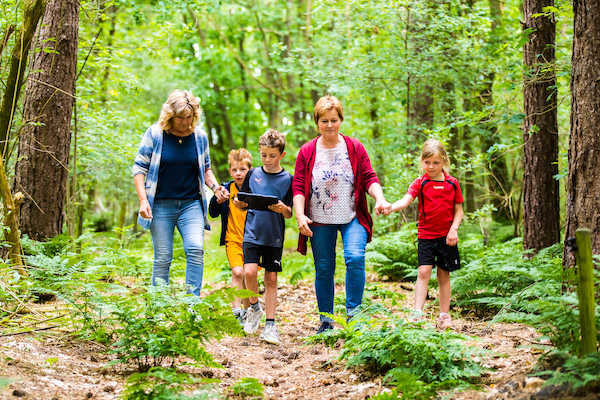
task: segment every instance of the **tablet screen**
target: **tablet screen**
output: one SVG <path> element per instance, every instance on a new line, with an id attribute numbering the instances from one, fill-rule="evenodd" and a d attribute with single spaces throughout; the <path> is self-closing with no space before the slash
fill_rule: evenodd
<path id="1" fill-rule="evenodd" d="M 276 196 L 255 194 L 253 193 L 242 192 L 238 192 L 237 196 L 240 201 L 247 203 L 250 209 L 263 210 L 268 210 L 269 205 L 277 204 L 279 200 Z"/>

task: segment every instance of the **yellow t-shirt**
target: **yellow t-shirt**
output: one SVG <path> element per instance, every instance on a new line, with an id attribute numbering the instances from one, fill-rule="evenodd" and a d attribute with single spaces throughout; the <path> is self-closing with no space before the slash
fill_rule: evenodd
<path id="1" fill-rule="evenodd" d="M 245 223 L 247 211 L 245 210 L 241 210 L 233 204 L 233 200 L 239 191 L 234 181 L 232 183 L 229 190 L 230 194 L 229 201 L 229 214 L 225 239 L 226 242 L 233 242 L 242 243 L 244 234 Z"/>

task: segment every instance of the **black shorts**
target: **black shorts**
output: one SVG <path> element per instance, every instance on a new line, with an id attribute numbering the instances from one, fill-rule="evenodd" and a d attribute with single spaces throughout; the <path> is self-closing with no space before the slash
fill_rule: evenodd
<path id="1" fill-rule="evenodd" d="M 265 246 L 243 242 L 243 255 L 245 264 L 255 263 L 258 264 L 267 271 L 272 272 L 281 272 L 282 270 L 281 262 L 282 254 L 282 247 L 275 247 Z"/>
<path id="2" fill-rule="evenodd" d="M 460 268 L 460 261 L 458 249 L 458 246 L 450 246 L 446 244 L 446 237 L 439 237 L 441 238 L 429 239 L 418 239 L 418 260 L 419 266 L 424 265 L 433 265 L 449 272 L 457 270 Z"/>

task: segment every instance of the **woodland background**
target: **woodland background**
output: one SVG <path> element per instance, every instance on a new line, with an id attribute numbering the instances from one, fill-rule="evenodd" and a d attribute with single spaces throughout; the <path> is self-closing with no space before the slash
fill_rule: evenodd
<path id="1" fill-rule="evenodd" d="M 526 264 L 539 250 L 558 268 L 553 295 L 569 297 L 574 289 L 572 278 L 574 259 L 568 246 L 560 244 L 579 228 L 591 228 L 593 253 L 600 254 L 600 182 L 596 168 L 600 154 L 600 76 L 600 1 L 505 0 L 389 1 L 330 0 L 172 1 L 5 0 L 0 5 L 0 139 L 2 146 L 0 189 L 2 195 L 5 261 L 0 292 L 6 321 L 22 303 L 35 298 L 36 288 L 53 273 L 50 266 L 40 282 L 30 257 L 49 243 L 61 243 L 53 256 L 78 257 L 99 238 L 93 232 L 106 232 L 119 250 L 131 245 L 143 235 L 135 225 L 138 205 L 130 170 L 143 131 L 158 119 L 161 106 L 171 89 L 190 89 L 201 101 L 204 125 L 209 135 L 213 168 L 220 180 L 228 180 L 227 154 L 231 148 L 247 147 L 258 162 L 257 139 L 269 126 L 286 133 L 287 143 L 283 166 L 292 172 L 298 148 L 317 133 L 311 116 L 314 102 L 325 93 L 341 98 L 346 115 L 341 131 L 364 142 L 389 202 L 400 198 L 419 171 L 418 157 L 421 145 L 430 136 L 444 141 L 452 161 L 451 174 L 459 178 L 465 197 L 466 224 L 463 230 L 465 259 L 509 267 Z M 399 238 L 410 243 L 416 212 L 414 205 L 408 212 L 376 219 L 371 261 L 385 279 L 406 279 L 413 248 L 389 245 Z M 463 291 L 497 312 L 540 277 L 525 278 L 510 291 L 499 290 L 504 278 L 497 277 L 475 294 L 466 283 Z M 497 258 L 498 254 L 517 255 L 522 261 Z M 296 235 L 294 224 L 289 222 L 289 237 Z M 302 263 L 299 277 L 308 272 Z M 60 292 L 55 286 L 43 291 Z"/>

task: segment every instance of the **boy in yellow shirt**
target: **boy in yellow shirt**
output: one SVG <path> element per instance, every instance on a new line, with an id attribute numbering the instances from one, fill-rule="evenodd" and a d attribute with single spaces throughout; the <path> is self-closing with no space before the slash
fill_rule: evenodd
<path id="1" fill-rule="evenodd" d="M 232 180 L 222 185 L 229 191 L 229 197 L 223 201 L 219 201 L 215 195 L 211 200 L 209 207 L 209 215 L 214 218 L 220 215 L 222 228 L 221 232 L 220 245 L 226 245 L 226 252 L 229 264 L 232 270 L 232 288 L 245 289 L 244 262 L 242 246 L 247 211 L 234 206 L 231 200 L 235 198 L 242 185 L 248 172 L 252 167 L 252 156 L 246 149 L 241 148 L 236 150 L 231 150 L 228 156 L 229 166 L 229 170 Z M 244 309 L 242 306 L 242 300 L 236 297 L 232 303 L 233 314 L 243 326 L 245 314 L 245 309 L 249 306 L 248 299 L 243 300 Z"/>

